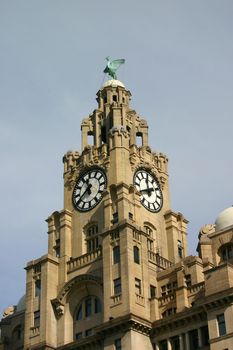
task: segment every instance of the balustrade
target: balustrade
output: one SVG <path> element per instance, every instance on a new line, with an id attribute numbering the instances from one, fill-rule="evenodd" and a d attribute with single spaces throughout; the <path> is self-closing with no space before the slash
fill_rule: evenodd
<path id="1" fill-rule="evenodd" d="M 153 253 L 155 252 L 149 250 L 148 253 L 148 257 L 149 261 L 150 261 L 162 269 L 172 268 L 171 267 L 175 265 L 174 264 L 168 260 L 161 256 L 157 253 Z"/>
<path id="2" fill-rule="evenodd" d="M 71 272 L 94 261 L 95 260 L 102 257 L 102 249 L 100 248 L 97 249 L 91 252 L 85 254 L 76 258 L 71 258 L 70 261 L 67 262 L 68 272 Z"/>

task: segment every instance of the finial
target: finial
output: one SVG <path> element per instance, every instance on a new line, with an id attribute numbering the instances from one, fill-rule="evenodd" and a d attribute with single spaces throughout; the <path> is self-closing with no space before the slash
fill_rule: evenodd
<path id="1" fill-rule="evenodd" d="M 110 56 L 106 57 L 107 62 L 107 66 L 105 68 L 103 72 L 108 74 L 108 75 L 114 79 L 117 79 L 116 72 L 117 70 L 120 66 L 121 65 L 125 63 L 125 59 L 122 59 L 110 60 Z"/>

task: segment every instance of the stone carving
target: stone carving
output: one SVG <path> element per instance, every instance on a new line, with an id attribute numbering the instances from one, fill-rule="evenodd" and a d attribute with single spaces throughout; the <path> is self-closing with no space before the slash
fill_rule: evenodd
<path id="1" fill-rule="evenodd" d="M 215 232 L 215 225 L 213 224 L 207 224 L 203 226 L 200 230 L 200 235 L 204 235 L 209 234 Z"/>
<path id="2" fill-rule="evenodd" d="M 121 125 L 117 125 L 117 126 L 112 127 L 112 129 L 110 129 L 109 133 L 112 135 L 117 132 L 119 134 L 124 134 L 122 135 L 127 136 L 128 132 L 126 128 L 125 127 Z"/>
<path id="3" fill-rule="evenodd" d="M 56 298 L 57 299 L 53 299 L 51 302 L 54 308 L 54 310 L 56 314 L 57 317 L 59 317 L 63 315 L 64 313 L 64 305 Z"/>
<path id="4" fill-rule="evenodd" d="M 12 306 L 7 307 L 4 311 L 3 314 L 3 318 L 5 318 L 11 315 L 15 312 L 16 308 L 16 307 L 12 305 Z"/>

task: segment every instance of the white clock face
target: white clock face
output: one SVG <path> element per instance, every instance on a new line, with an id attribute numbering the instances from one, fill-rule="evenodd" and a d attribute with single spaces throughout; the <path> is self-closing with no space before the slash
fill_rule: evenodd
<path id="1" fill-rule="evenodd" d="M 102 198 L 103 192 L 106 189 L 107 181 L 105 173 L 100 169 L 91 169 L 82 175 L 78 180 L 74 188 L 72 198 L 74 207 L 80 211 L 86 211 L 90 210 L 96 206 L 100 202 Z"/>
<path id="2" fill-rule="evenodd" d="M 152 212 L 157 212 L 161 210 L 163 203 L 163 199 L 162 192 L 159 185 L 158 181 L 154 175 L 145 170 L 139 170 L 135 173 L 134 178 L 134 184 L 137 190 L 140 194 L 140 199 L 143 206 L 147 209 Z"/>

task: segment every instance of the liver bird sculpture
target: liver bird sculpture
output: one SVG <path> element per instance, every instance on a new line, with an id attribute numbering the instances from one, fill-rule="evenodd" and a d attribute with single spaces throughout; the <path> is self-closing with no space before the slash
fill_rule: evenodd
<path id="1" fill-rule="evenodd" d="M 107 63 L 107 65 L 104 70 L 104 73 L 106 73 L 114 79 L 117 79 L 116 72 L 117 70 L 120 66 L 121 65 L 125 63 L 125 59 L 122 59 L 110 60 L 110 57 L 106 57 Z"/>

